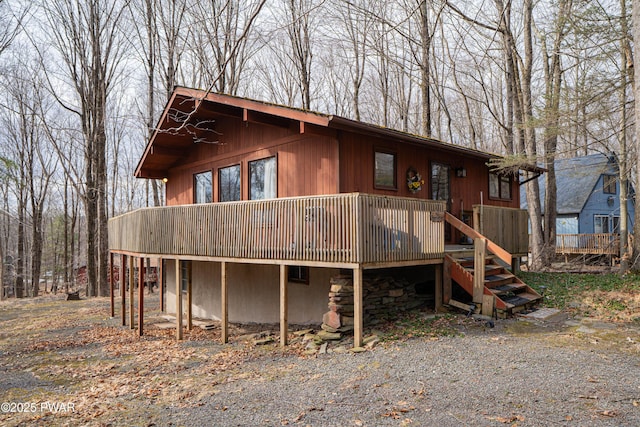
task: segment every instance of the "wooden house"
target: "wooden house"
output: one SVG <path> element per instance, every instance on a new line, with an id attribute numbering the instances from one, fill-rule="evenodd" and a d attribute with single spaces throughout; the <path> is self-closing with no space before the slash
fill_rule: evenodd
<path id="1" fill-rule="evenodd" d="M 348 273 L 353 289 L 352 308 L 357 346 L 361 338 L 363 309 L 363 271 L 402 270 L 409 274 L 430 277 L 435 283 L 435 308 L 451 300 L 452 282 L 464 289 L 483 311 L 508 310 L 538 300 L 533 291 L 506 271 L 514 255 L 527 254 L 526 212 L 520 210 L 518 176 L 493 174 L 487 164 L 495 155 L 344 118 L 181 87 L 173 92 L 135 171 L 135 177 L 161 179 L 166 183 L 166 207 L 140 209 L 111 219 L 108 227 L 111 255 L 134 258 L 159 257 L 165 259 L 166 311 L 183 313 L 183 293 L 188 315 L 221 320 L 224 341 L 228 322 L 280 322 L 284 332 L 288 323 L 320 323 L 328 306 L 331 278 Z M 481 254 L 482 261 L 461 259 L 474 251 Z M 488 249 L 503 261 L 494 262 L 484 256 Z M 507 296 L 518 294 L 517 304 L 509 304 Z M 486 268 L 472 267 L 480 261 Z M 178 316 L 180 337 L 182 316 Z"/>
<path id="2" fill-rule="evenodd" d="M 618 165 L 615 155 L 593 154 L 585 156 L 556 160 L 554 164 L 556 173 L 557 199 L 557 212 L 556 227 L 557 241 L 556 252 L 560 254 L 598 254 L 619 255 L 620 192 L 620 183 L 618 177 Z M 635 211 L 635 191 L 629 182 L 627 206 L 627 219 L 628 229 L 632 231 Z M 544 210 L 546 185 L 544 179 L 539 178 L 541 205 Z M 521 197 L 521 206 L 526 209 L 527 203 L 524 193 Z"/>

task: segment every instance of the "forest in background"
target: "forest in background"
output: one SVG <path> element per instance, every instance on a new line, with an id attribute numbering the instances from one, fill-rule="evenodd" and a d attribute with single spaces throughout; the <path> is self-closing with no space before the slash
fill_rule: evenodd
<path id="1" fill-rule="evenodd" d="M 635 124 L 632 9 L 630 1 L 530 1 L 317 0 L 58 0 L 38 1 L 0 0 L 0 268 L 0 282 L 10 280 L 17 295 L 36 296 L 41 282 L 71 283 L 76 267 L 87 265 L 88 295 L 107 295 L 107 219 L 138 207 L 163 205 L 162 182 L 133 179 L 133 170 L 174 85 L 183 85 L 347 117 L 506 156 L 497 167 L 507 171 L 535 164 L 547 169 L 545 212 L 541 210 L 536 179 L 525 185 L 532 228 L 532 268 L 542 268 L 550 262 L 555 244 L 555 159 L 599 152 L 618 156 L 620 188 L 638 180 Z M 637 258 L 622 251 L 623 270 Z M 627 231 L 623 220 L 620 234 Z"/>

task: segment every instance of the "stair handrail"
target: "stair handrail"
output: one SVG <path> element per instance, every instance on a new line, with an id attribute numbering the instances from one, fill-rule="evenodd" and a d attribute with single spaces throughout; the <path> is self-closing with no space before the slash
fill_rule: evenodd
<path id="1" fill-rule="evenodd" d="M 512 266 L 513 256 L 511 254 L 501 247 L 460 220 L 448 212 L 445 212 L 445 220 L 454 227 L 469 237 L 485 239 L 487 243 L 487 249 L 508 265 Z"/>

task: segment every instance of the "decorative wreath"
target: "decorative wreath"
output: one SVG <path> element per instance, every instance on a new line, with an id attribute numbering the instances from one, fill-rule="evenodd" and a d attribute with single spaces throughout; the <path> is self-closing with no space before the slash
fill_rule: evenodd
<path id="1" fill-rule="evenodd" d="M 408 189 L 413 193 L 416 193 L 421 190 L 424 181 L 419 173 L 412 167 L 408 167 L 406 177 Z"/>

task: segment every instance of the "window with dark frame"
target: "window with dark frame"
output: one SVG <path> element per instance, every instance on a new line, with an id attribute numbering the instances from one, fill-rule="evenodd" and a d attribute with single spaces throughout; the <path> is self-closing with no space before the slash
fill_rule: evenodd
<path id="1" fill-rule="evenodd" d="M 599 215 L 594 215 L 594 233 L 599 234 L 619 233 L 619 223 L 620 219 L 619 216 Z"/>
<path id="2" fill-rule="evenodd" d="M 277 198 L 277 160 L 275 156 L 249 162 L 249 195 L 250 200 L 256 200 Z"/>
<path id="3" fill-rule="evenodd" d="M 397 189 L 396 170 L 396 154 L 392 152 L 382 151 L 375 150 L 374 155 L 374 187 L 380 189 Z"/>
<path id="4" fill-rule="evenodd" d="M 489 173 L 489 197 L 493 199 L 511 200 L 511 178 L 507 175 L 500 175 L 493 173 Z"/>
<path id="5" fill-rule="evenodd" d="M 617 194 L 616 182 L 617 180 L 615 175 L 603 175 L 603 192 L 606 194 Z"/>
<path id="6" fill-rule="evenodd" d="M 309 267 L 303 266 L 289 266 L 287 269 L 288 273 L 287 276 L 288 276 L 287 280 L 294 283 L 309 284 Z"/>
<path id="7" fill-rule="evenodd" d="M 448 202 L 450 193 L 450 166 L 441 163 L 433 162 L 431 165 L 431 191 L 433 200 L 444 200 Z"/>
<path id="8" fill-rule="evenodd" d="M 206 171 L 194 175 L 194 203 L 210 203 L 213 201 L 212 194 L 212 171 Z"/>
<path id="9" fill-rule="evenodd" d="M 188 265 L 189 261 L 183 260 L 181 260 L 180 263 L 181 286 L 181 290 L 186 293 L 188 288 L 189 274 L 189 267 Z"/>
<path id="10" fill-rule="evenodd" d="M 219 192 L 218 198 L 219 202 L 236 201 L 241 200 L 241 168 L 239 164 L 227 167 L 221 168 L 218 170 Z"/>

